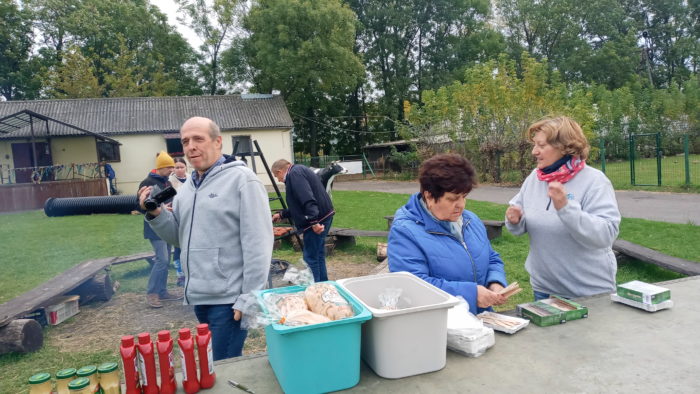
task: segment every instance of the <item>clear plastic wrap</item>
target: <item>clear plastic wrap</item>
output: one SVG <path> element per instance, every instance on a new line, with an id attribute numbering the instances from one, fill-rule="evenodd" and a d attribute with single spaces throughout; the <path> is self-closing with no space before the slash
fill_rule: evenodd
<path id="1" fill-rule="evenodd" d="M 478 357 L 484 354 L 486 350 L 495 344 L 495 337 L 493 328 L 485 327 L 481 320 L 469 312 L 469 305 L 463 298 L 458 296 L 459 303 L 448 310 L 447 325 L 447 348 L 460 354 L 470 357 Z"/>
<path id="2" fill-rule="evenodd" d="M 380 309 L 387 310 L 395 310 L 399 309 L 398 305 L 401 295 L 404 291 L 400 288 L 387 288 L 379 294 L 378 297 L 380 304 Z"/>
<path id="3" fill-rule="evenodd" d="M 285 281 L 291 284 L 303 286 L 307 286 L 310 284 L 314 283 L 313 273 L 306 263 L 301 259 L 299 263 L 295 266 L 289 266 L 286 271 L 283 277 L 283 281 Z M 297 266 L 300 266 L 304 268 L 298 268 Z"/>

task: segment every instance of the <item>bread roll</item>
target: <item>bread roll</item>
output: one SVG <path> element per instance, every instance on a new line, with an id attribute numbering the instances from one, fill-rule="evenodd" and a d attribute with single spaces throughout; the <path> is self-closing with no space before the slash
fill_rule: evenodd
<path id="1" fill-rule="evenodd" d="M 332 320 L 336 320 L 354 316 L 353 310 L 351 306 L 340 294 L 337 290 L 334 285 L 327 283 L 316 283 L 309 286 L 304 293 L 304 297 L 308 306 L 311 311 L 322 315 Z"/>

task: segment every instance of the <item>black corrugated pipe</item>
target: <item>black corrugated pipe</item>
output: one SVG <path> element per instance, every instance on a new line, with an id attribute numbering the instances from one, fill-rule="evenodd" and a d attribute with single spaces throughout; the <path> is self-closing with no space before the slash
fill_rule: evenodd
<path id="1" fill-rule="evenodd" d="M 77 197 L 75 198 L 50 198 L 46 200 L 44 207 L 45 214 L 50 217 L 61 216 L 115 213 L 120 213 L 127 214 L 138 209 L 138 201 L 136 195 L 120 195 L 118 196 Z"/>

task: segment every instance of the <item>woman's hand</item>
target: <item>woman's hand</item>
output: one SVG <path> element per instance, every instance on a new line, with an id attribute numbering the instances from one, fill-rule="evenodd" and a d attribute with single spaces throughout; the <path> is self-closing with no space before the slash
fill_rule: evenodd
<path id="1" fill-rule="evenodd" d="M 510 205 L 506 212 L 506 218 L 510 223 L 514 224 L 518 224 L 522 218 L 523 212 L 521 207 L 516 205 Z"/>
<path id="2" fill-rule="evenodd" d="M 552 201 L 556 210 L 560 210 L 562 208 L 567 205 L 567 195 L 566 190 L 563 184 L 559 182 L 555 181 L 548 184 L 548 194 Z"/>
<path id="3" fill-rule="evenodd" d="M 486 288 L 486 287 L 479 285 L 477 287 L 477 306 L 480 308 L 486 308 L 495 305 L 500 305 L 506 302 L 506 297 Z M 493 286 L 494 284 L 490 285 Z"/>

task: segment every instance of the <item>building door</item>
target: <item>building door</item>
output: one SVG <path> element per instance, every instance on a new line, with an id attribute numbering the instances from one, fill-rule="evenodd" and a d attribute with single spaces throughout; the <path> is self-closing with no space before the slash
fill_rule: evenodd
<path id="1" fill-rule="evenodd" d="M 31 143 L 12 143 L 13 162 L 15 170 L 15 183 L 28 183 L 32 182 L 32 177 L 34 162 L 34 151 Z M 44 142 L 38 142 L 34 144 L 37 157 L 37 166 L 42 167 L 52 166 L 52 159 L 48 143 Z M 52 171 L 41 171 L 39 175 L 42 181 L 48 180 L 52 180 L 53 176 Z"/>

